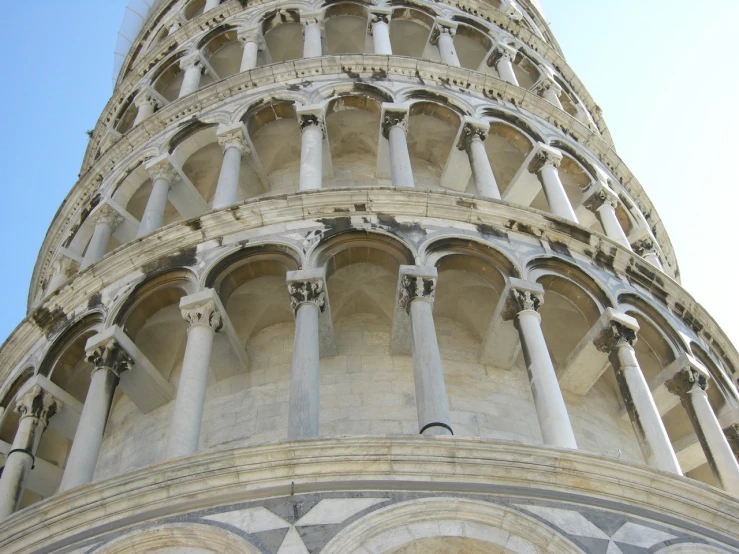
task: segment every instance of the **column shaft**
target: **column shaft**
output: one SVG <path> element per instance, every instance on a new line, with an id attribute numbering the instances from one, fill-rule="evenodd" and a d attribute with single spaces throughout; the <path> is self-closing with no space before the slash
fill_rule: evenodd
<path id="1" fill-rule="evenodd" d="M 565 404 L 541 328 L 539 313 L 533 310 L 523 310 L 518 313 L 516 320 L 530 381 L 531 388 L 544 443 L 546 444 L 576 449 L 577 445 Z"/>
<path id="2" fill-rule="evenodd" d="M 108 218 L 104 218 L 97 221 L 93 233 L 92 237 L 88 245 L 82 262 L 80 265 L 80 270 L 84 269 L 104 256 L 113 230 L 113 221 Z"/>
<path id="3" fill-rule="evenodd" d="M 709 464 L 715 476 L 725 490 L 733 495 L 739 495 L 739 464 L 725 436 L 709 402 L 706 391 L 699 386 L 695 386 L 687 392 L 687 397 L 683 401 Z"/>
<path id="4" fill-rule="evenodd" d="M 452 435 L 451 422 L 442 366 L 430 302 L 421 298 L 417 298 L 410 302 L 410 310 L 412 337 L 412 351 L 416 400 L 420 433 L 426 435 Z"/>
<path id="5" fill-rule="evenodd" d="M 288 439 L 317 437 L 319 430 L 319 320 L 320 308 L 314 302 L 304 302 L 297 307 L 292 361 L 288 426 Z"/>
<path id="6" fill-rule="evenodd" d="M 103 367 L 93 371 L 90 384 L 73 442 L 59 489 L 60 492 L 91 482 L 101 447 L 104 433 L 114 393 L 119 380 L 118 375 L 109 369 Z"/>
<path id="7" fill-rule="evenodd" d="M 33 457 L 31 453 L 35 454 L 43 432 L 43 423 L 37 418 L 24 416 L 21 420 L 11 447 L 12 452 L 7 457 L 0 481 L 0 521 L 4 520 L 17 510 L 23 494 L 27 477 L 33 465 Z"/>
<path id="8" fill-rule="evenodd" d="M 395 125 L 390 128 L 388 133 L 390 162 L 391 178 L 393 186 L 397 188 L 404 187 L 414 187 L 414 182 L 413 175 L 407 143 L 405 130 L 402 125 Z"/>
<path id="9" fill-rule="evenodd" d="M 441 58 L 443 62 L 449 65 L 460 67 L 460 62 L 456 52 L 452 35 L 447 32 L 440 32 L 438 39 L 438 46 Z"/>
<path id="10" fill-rule="evenodd" d="M 378 20 L 372 24 L 372 29 L 374 53 L 380 55 L 392 55 L 392 49 L 389 32 L 389 24 L 383 20 Z"/>
<path id="11" fill-rule="evenodd" d="M 519 86 L 519 84 L 513 68 L 513 65 L 509 57 L 504 56 L 500 56 L 495 64 L 496 69 L 501 79 L 507 82 L 516 86 Z"/>
<path id="12" fill-rule="evenodd" d="M 138 125 L 153 115 L 155 107 L 151 101 L 142 101 L 138 106 L 138 110 L 133 125 L 134 127 Z"/>
<path id="13" fill-rule="evenodd" d="M 320 27 L 318 22 L 314 20 L 309 20 L 304 25 L 304 51 L 303 56 L 304 58 L 317 57 L 322 55 L 321 32 Z"/>
<path id="14" fill-rule="evenodd" d="M 477 137 L 473 137 L 470 141 L 467 147 L 467 153 L 471 164 L 473 177 L 477 190 L 478 195 L 489 198 L 497 199 L 501 198 L 497 184 L 484 144 L 481 139 Z"/>
<path id="15" fill-rule="evenodd" d="M 179 94 L 179 98 L 186 96 L 198 90 L 200 85 L 200 81 L 202 72 L 199 63 L 193 63 L 185 66 L 184 75 Z"/>
<path id="16" fill-rule="evenodd" d="M 610 203 L 604 202 L 596 211 L 597 216 L 602 225 L 607 236 L 630 250 L 631 248 L 629 242 L 617 217 L 615 209 Z"/>
<path id="17" fill-rule="evenodd" d="M 197 452 L 206 390 L 206 385 L 215 330 L 209 324 L 192 324 L 189 329 L 185 353 L 167 441 L 166 458 L 173 458 Z"/>
<path id="18" fill-rule="evenodd" d="M 611 363 L 616 373 L 616 378 L 642 453 L 647 464 L 658 469 L 681 475 L 682 473 L 675 453 L 648 385 L 641 370 L 633 348 L 629 343 L 617 344 L 610 354 Z"/>
<path id="19" fill-rule="evenodd" d="M 204 13 L 209 11 L 219 6 L 221 1 L 222 0 L 206 0 L 206 3 L 204 9 Z"/>
<path id="20" fill-rule="evenodd" d="M 559 99 L 557 91 L 553 86 L 545 88 L 543 93 L 543 97 L 548 101 L 562 110 L 562 105 Z"/>
<path id="21" fill-rule="evenodd" d="M 303 126 L 302 131 L 299 191 L 312 190 L 317 190 L 322 188 L 323 159 L 323 131 L 320 125 L 314 124 L 308 124 Z"/>
<path id="22" fill-rule="evenodd" d="M 541 167 L 539 172 L 545 195 L 550 208 L 553 214 L 571 221 L 578 224 L 578 221 L 568 197 L 567 196 L 559 176 L 557 168 L 550 164 L 546 164 Z"/>
<path id="23" fill-rule="evenodd" d="M 258 51 L 258 45 L 256 41 L 248 40 L 244 44 L 243 53 L 240 68 L 241 72 L 249 70 L 257 67 Z"/>
<path id="24" fill-rule="evenodd" d="M 153 180 L 152 190 L 139 226 L 137 234 L 138 237 L 147 235 L 161 227 L 166 206 L 170 184 L 170 180 L 165 177 L 158 177 Z"/>
<path id="25" fill-rule="evenodd" d="M 213 209 L 219 209 L 234 204 L 237 200 L 239 188 L 240 169 L 242 158 L 242 152 L 237 146 L 230 146 L 225 149 L 223 159 L 213 203 Z"/>

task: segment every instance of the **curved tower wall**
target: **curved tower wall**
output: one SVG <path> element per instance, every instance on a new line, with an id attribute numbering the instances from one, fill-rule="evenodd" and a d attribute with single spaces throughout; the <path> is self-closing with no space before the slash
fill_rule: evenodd
<path id="1" fill-rule="evenodd" d="M 536 5 L 513 1 L 383 4 L 180 0 L 156 3 L 123 63 L 114 92 L 93 132 L 80 175 L 48 230 L 29 289 L 29 312 L 0 350 L 0 449 L 6 458 L 0 482 L 0 543 L 9 552 L 120 552 L 189 548 L 194 552 L 604 552 L 729 552 L 739 547 L 736 517 L 739 504 L 737 352 L 713 320 L 680 285 L 678 268 L 668 236 L 643 188 L 616 154 L 600 110 L 564 60 Z"/>

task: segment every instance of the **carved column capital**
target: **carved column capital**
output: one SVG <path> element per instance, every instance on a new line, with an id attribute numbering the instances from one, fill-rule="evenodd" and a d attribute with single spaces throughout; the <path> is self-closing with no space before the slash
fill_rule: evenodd
<path id="1" fill-rule="evenodd" d="M 655 252 L 655 245 L 653 239 L 646 237 L 641 239 L 637 240 L 631 244 L 632 250 L 638 255 L 642 257 L 646 254 Z"/>
<path id="2" fill-rule="evenodd" d="M 457 27 L 457 23 L 455 22 L 443 19 L 436 19 L 435 24 L 432 30 L 431 38 L 430 39 L 430 43 L 435 45 L 438 44 L 439 39 L 442 34 L 446 34 L 453 38 L 456 34 Z"/>
<path id="3" fill-rule="evenodd" d="M 520 8 L 511 0 L 506 0 L 503 5 L 501 9 L 509 18 L 517 22 L 523 20 L 523 14 Z"/>
<path id="4" fill-rule="evenodd" d="M 180 176 L 179 174 L 166 156 L 162 156 L 149 161 L 145 168 L 152 180 L 165 180 L 170 183 L 170 185 L 180 180 Z"/>
<path id="5" fill-rule="evenodd" d="M 413 300 L 420 299 L 433 303 L 435 298 L 435 292 L 437 280 L 436 277 L 416 275 L 403 275 L 401 280 L 399 304 L 402 308 L 408 311 Z"/>
<path id="6" fill-rule="evenodd" d="M 391 128 L 396 127 L 402 128 L 404 132 L 407 132 L 408 126 L 409 111 L 407 106 L 400 104 L 391 104 L 387 103 L 382 105 L 381 127 L 383 136 L 387 139 L 389 138 L 389 133 Z"/>
<path id="7" fill-rule="evenodd" d="M 536 83 L 532 89 L 538 95 L 542 96 L 548 91 L 552 90 L 558 97 L 562 92 L 562 88 L 552 77 L 548 76 L 544 76 Z"/>
<path id="8" fill-rule="evenodd" d="M 76 262 L 65 256 L 60 254 L 56 257 L 52 263 L 52 274 L 66 277 L 70 275 L 73 269 Z"/>
<path id="9" fill-rule="evenodd" d="M 518 52 L 514 47 L 500 43 L 491 51 L 487 61 L 488 66 L 493 66 L 500 60 L 504 58 L 509 60 L 512 64 L 513 63 L 518 53 Z"/>
<path id="10" fill-rule="evenodd" d="M 48 423 L 49 419 L 56 413 L 61 410 L 63 403 L 57 399 L 39 385 L 34 385 L 22 394 L 16 403 L 15 412 L 19 414 L 21 418 L 32 417 L 39 419 L 45 427 Z"/>
<path id="11" fill-rule="evenodd" d="M 534 173 L 538 173 L 542 168 L 549 166 L 556 168 L 558 168 L 563 158 L 562 154 L 557 150 L 546 145 L 540 144 L 536 153 L 530 165 L 529 170 Z"/>
<path id="12" fill-rule="evenodd" d="M 111 227 L 114 227 L 123 221 L 123 217 L 113 208 L 108 204 L 102 204 L 92 215 L 91 217 L 96 224 L 101 223 L 107 224 Z"/>
<path id="13" fill-rule="evenodd" d="M 618 322 L 611 322 L 610 331 L 610 335 L 607 340 L 609 344 L 607 346 L 607 350 L 614 350 L 620 346 L 628 344 L 628 345 L 633 346 L 637 340 L 637 330 L 626 326 Z"/>
<path id="14" fill-rule="evenodd" d="M 194 51 L 187 54 L 179 60 L 179 67 L 183 70 L 187 70 L 191 68 L 199 68 L 202 70 L 203 65 L 201 56 L 199 51 Z"/>
<path id="15" fill-rule="evenodd" d="M 486 139 L 489 129 L 489 123 L 480 120 L 476 120 L 469 118 L 465 118 L 462 123 L 463 127 L 458 144 L 458 149 L 463 150 L 467 149 L 472 141 L 477 140 L 484 142 Z"/>
<path id="16" fill-rule="evenodd" d="M 140 110 L 145 104 L 149 104 L 153 109 L 159 108 L 160 101 L 158 97 L 151 91 L 146 88 L 138 93 L 134 99 L 134 105 Z"/>
<path id="17" fill-rule="evenodd" d="M 103 369 L 110 371 L 119 377 L 123 371 L 130 370 L 134 362 L 115 339 L 111 339 L 105 344 L 97 347 L 91 350 L 86 353 L 86 360 L 94 366 L 94 371 Z"/>
<path id="18" fill-rule="evenodd" d="M 223 148 L 224 152 L 229 148 L 237 148 L 242 154 L 249 153 L 249 148 L 247 143 L 245 130 L 243 124 L 240 123 L 236 125 L 223 128 L 217 131 L 217 138 L 219 145 Z"/>
<path id="19" fill-rule="evenodd" d="M 300 305 L 306 303 L 311 303 L 316 305 L 322 313 L 326 308 L 326 303 L 325 284 L 322 278 L 288 281 L 287 286 L 289 296 L 292 310 L 296 313 Z"/>
<path id="20" fill-rule="evenodd" d="M 593 212 L 597 212 L 598 209 L 605 205 L 612 207 L 615 210 L 619 203 L 618 196 L 604 184 L 598 183 L 591 186 L 595 187 L 593 191 L 585 200 L 583 204 L 587 209 Z"/>
<path id="21" fill-rule="evenodd" d="M 373 33 L 372 29 L 375 24 L 381 22 L 389 25 L 390 20 L 392 15 L 392 9 L 386 8 L 371 8 L 369 11 L 369 27 L 368 25 L 369 34 L 372 35 Z"/>
<path id="22" fill-rule="evenodd" d="M 700 369 L 697 364 L 688 364 L 682 369 L 675 373 L 673 378 L 665 382 L 667 390 L 683 399 L 687 398 L 687 394 L 698 391 L 705 391 L 708 387 L 708 382 L 709 376 L 706 370 Z"/>
<path id="23" fill-rule="evenodd" d="M 237 40 L 243 43 L 253 42 L 259 45 L 261 42 L 261 34 L 258 28 L 254 27 L 248 28 L 241 28 L 237 30 Z"/>
<path id="24" fill-rule="evenodd" d="M 198 326 L 206 326 L 211 328 L 215 332 L 221 331 L 223 324 L 223 320 L 222 316 L 213 300 L 208 300 L 199 304 L 186 307 L 181 309 L 182 318 L 188 322 L 188 329 Z"/>
<path id="25" fill-rule="evenodd" d="M 323 20 L 323 12 L 320 10 L 313 10 L 311 11 L 304 11 L 300 13 L 300 22 L 304 33 L 307 26 L 315 25 L 319 25 Z"/>
<path id="26" fill-rule="evenodd" d="M 539 307 L 543 304 L 543 295 L 527 290 L 515 288 L 511 288 L 511 292 L 512 296 L 515 301 L 519 311 L 531 311 L 538 312 Z"/>

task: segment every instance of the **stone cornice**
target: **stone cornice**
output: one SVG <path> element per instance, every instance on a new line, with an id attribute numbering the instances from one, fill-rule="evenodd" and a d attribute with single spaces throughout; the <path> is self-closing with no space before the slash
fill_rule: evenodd
<path id="1" fill-rule="evenodd" d="M 541 211 L 501 201 L 494 201 L 450 191 L 402 190 L 379 187 L 373 188 L 332 189 L 251 199 L 237 206 L 207 213 L 195 219 L 172 224 L 151 235 L 123 245 L 83 271 L 47 298 L 22 321 L 0 348 L 0 383 L 5 383 L 29 354 L 36 354 L 33 346 L 61 330 L 58 322 L 68 322 L 88 309 L 91 299 L 107 286 L 133 275 L 142 275 L 142 268 L 208 241 L 218 241 L 224 236 L 241 231 L 300 220 L 353 215 L 384 215 L 444 219 L 495 229 L 507 236 L 509 232 L 532 235 L 547 243 L 555 243 L 595 265 L 606 266 L 624 279 L 638 282 L 640 287 L 663 299 L 676 318 L 684 316 L 686 323 L 734 367 L 739 367 L 739 354 L 710 315 L 677 282 L 658 272 L 647 262 L 622 246 L 602 235 L 588 231 L 565 220 Z"/>
<path id="2" fill-rule="evenodd" d="M 739 541 L 736 519 L 739 501 L 725 492 L 684 477 L 611 458 L 582 453 L 578 451 L 511 442 L 453 438 L 389 437 L 343 437 L 277 443 L 226 450 L 208 450 L 58 494 L 13 514 L 0 525 L 0 550 L 22 554 L 61 549 L 75 542 L 105 534 L 107 530 L 190 511 L 260 499 L 336 490 L 406 490 L 410 482 L 415 490 L 461 495 L 514 493 L 523 497 L 557 494 L 566 501 L 607 507 L 686 529 L 730 544 Z"/>
<path id="3" fill-rule="evenodd" d="M 105 175 L 133 151 L 146 145 L 148 140 L 163 130 L 224 100 L 263 87 L 265 95 L 270 93 L 269 85 L 286 83 L 292 80 L 302 81 L 310 77 L 334 75 L 346 78 L 348 72 L 370 81 L 383 72 L 395 79 L 415 80 L 420 77 L 423 81 L 464 93 L 474 93 L 511 103 L 552 124 L 587 148 L 611 170 L 628 192 L 648 222 L 660 245 L 669 267 L 679 280 L 679 270 L 670 240 L 654 207 L 638 181 L 608 143 L 581 122 L 530 91 L 509 84 L 492 76 L 435 62 L 409 58 L 368 55 L 347 55 L 305 59 L 276 64 L 237 74 L 202 89 L 196 93 L 171 103 L 125 135 L 98 159 L 94 165 L 75 185 L 60 206 L 42 244 L 29 288 L 28 307 L 32 306 L 42 276 L 47 270 L 53 255 L 72 221 L 85 206 L 96 190 L 100 175 Z"/>

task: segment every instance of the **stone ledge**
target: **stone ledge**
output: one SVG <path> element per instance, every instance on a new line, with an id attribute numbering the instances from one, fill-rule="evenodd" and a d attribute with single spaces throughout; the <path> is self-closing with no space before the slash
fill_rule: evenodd
<path id="1" fill-rule="evenodd" d="M 415 490 L 443 492 L 527 494 L 547 498 L 563 498 L 582 503 L 609 507 L 668 523 L 699 526 L 737 542 L 739 536 L 735 515 L 739 510 L 739 499 L 707 485 L 646 467 L 570 450 L 508 442 L 410 436 L 406 437 L 343 437 L 281 442 L 231 450 L 209 450 L 68 491 L 19 511 L 0 525 L 0 548 L 19 553 L 48 552 L 116 528 L 179 513 L 232 503 L 284 495 L 343 490 Z"/>

